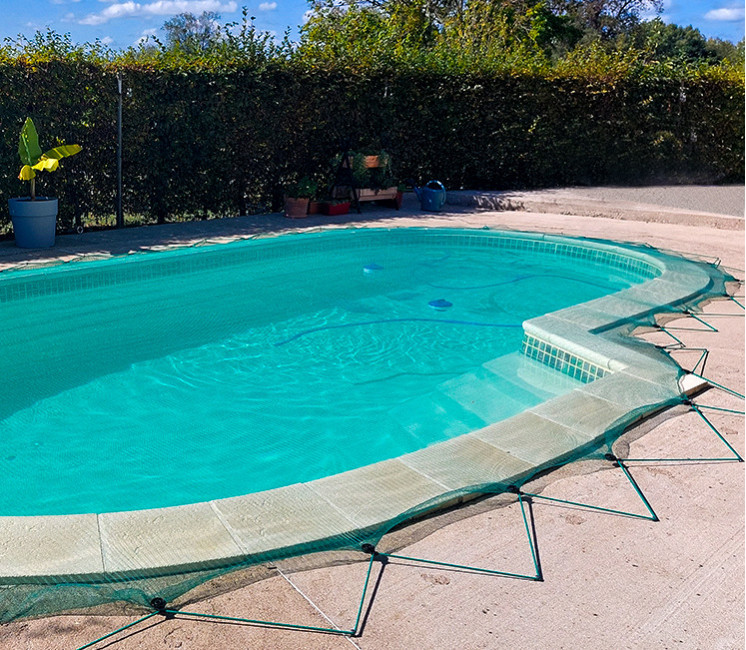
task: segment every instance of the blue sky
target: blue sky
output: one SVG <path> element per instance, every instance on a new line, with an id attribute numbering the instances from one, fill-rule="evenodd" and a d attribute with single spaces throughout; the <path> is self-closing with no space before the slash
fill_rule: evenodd
<path id="1" fill-rule="evenodd" d="M 135 44 L 142 36 L 158 33 L 163 23 L 173 15 L 184 12 L 199 14 L 205 11 L 217 11 L 225 22 L 240 19 L 242 6 L 246 6 L 254 17 L 257 28 L 282 35 L 289 26 L 297 35 L 297 27 L 301 24 L 309 4 L 304 0 L 0 0 L 0 37 L 13 37 L 20 33 L 30 37 L 36 31 L 49 27 L 60 33 L 69 33 L 75 42 L 93 41 L 97 38 L 117 49 Z M 744 0 L 664 0 L 665 8 L 662 16 L 664 20 L 685 26 L 690 24 L 698 28 L 704 35 L 737 41 L 744 37 Z"/>

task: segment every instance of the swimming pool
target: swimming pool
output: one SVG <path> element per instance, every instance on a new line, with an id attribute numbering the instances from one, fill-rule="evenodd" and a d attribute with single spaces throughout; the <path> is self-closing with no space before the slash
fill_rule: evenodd
<path id="1" fill-rule="evenodd" d="M 2 317 L 0 374 L 8 380 L 0 411 L 2 437 L 0 515 L 47 515 L 134 510 L 202 502 L 303 483 L 400 456 L 483 428 L 580 386 L 598 376 L 588 372 L 562 373 L 521 351 L 524 321 L 626 289 L 661 273 L 655 266 L 580 247 L 548 245 L 531 238 L 459 231 L 388 231 L 367 230 L 304 234 L 70 265 L 38 272 L 6 274 L 0 287 Z"/>
<path id="2" fill-rule="evenodd" d="M 0 622 L 123 601 L 153 612 L 155 596 L 177 606 L 201 584 L 226 575 L 233 586 L 288 558 L 325 558 L 342 550 L 344 561 L 374 558 L 370 551 L 396 526 L 479 494 L 513 493 L 538 475 L 577 459 L 604 458 L 620 434 L 640 417 L 682 401 L 695 384 L 663 351 L 629 337 L 638 325 L 655 325 L 657 316 L 696 308 L 703 300 L 729 295 L 724 284 L 733 279 L 717 267 L 646 247 L 533 233 L 418 229 L 387 230 L 363 229 L 273 238 L 0 274 L 4 379 L 0 419 L 17 446 L 0 456 L 3 486 L 14 493 L 16 514 L 0 515 Z M 396 430 L 415 450 L 307 481 L 319 465 L 298 462 L 295 475 L 279 477 L 275 488 L 167 507 L 57 515 L 18 515 L 29 493 L 42 494 L 32 508 L 72 512 L 83 506 L 47 498 L 35 484 L 60 485 L 60 468 L 73 468 L 72 493 L 104 493 L 116 474 L 134 474 L 149 503 L 181 503 L 188 498 L 160 476 L 160 462 L 141 465 L 142 477 L 128 464 L 131 458 L 157 450 L 165 461 L 180 454 L 176 472 L 214 495 L 213 472 L 192 474 L 181 463 L 209 464 L 214 450 L 253 431 L 206 431 L 198 417 L 181 417 L 175 434 L 161 433 L 158 413 L 196 407 L 196 396 L 208 395 L 207 406 L 230 395 L 219 416 L 260 388 L 278 421 L 304 423 L 296 443 L 302 446 L 327 397 L 328 381 L 294 380 L 299 365 L 346 368 L 333 382 L 345 388 L 396 383 L 392 401 L 400 400 Z M 279 356 L 311 351 L 312 357 L 270 380 L 267 363 L 257 372 L 239 373 L 251 349 Z M 377 445 L 380 417 L 353 441 L 332 445 L 341 458 Z M 503 379 L 534 404 L 503 420 L 491 421 L 516 395 L 503 393 Z M 94 440 L 81 444 L 64 422 L 86 423 L 108 421 L 108 427 L 87 427 Z M 565 308 L 547 301 L 561 281 L 574 287 Z M 549 256 L 560 262 L 550 277 L 537 267 L 518 270 L 521 257 L 531 266 Z M 150 389 L 132 399 L 121 381 L 129 376 Z M 118 459 L 105 473 L 86 461 L 88 455 Z M 232 370 L 211 393 L 203 381 L 226 367 Z M 222 495 L 252 485 L 253 474 L 245 472 L 244 483 L 217 487 Z M 179 448 L 191 431 L 200 437 L 188 459 Z M 416 361 L 426 362 L 425 386 L 416 394 Z M 244 463 L 253 450 L 239 454 L 231 444 L 226 464 Z M 365 403 L 341 412 L 350 424 L 368 407 Z M 20 454 L 42 456 L 36 477 L 24 471 L 35 465 Z M 385 361 L 393 348 L 404 351 L 390 368 Z M 139 438 L 122 431 L 132 423 L 144 429 Z M 281 402 L 273 397 L 284 380 L 289 387 Z M 416 290 L 386 285 L 395 276 Z M 196 387 L 185 405 L 170 401 Z M 136 286 L 146 297 L 128 303 Z M 438 266 L 450 271 L 441 279 L 432 272 Z M 293 408 L 309 404 L 315 407 L 303 415 Z M 271 453 L 265 458 L 275 469 L 280 461 Z M 459 434 L 459 421 L 474 430 Z M 449 409 L 437 400 L 455 398 Z M 56 439 L 56 453 L 43 449 Z M 397 260 L 391 249 L 408 251 Z M 495 259 L 509 262 L 493 270 Z"/>

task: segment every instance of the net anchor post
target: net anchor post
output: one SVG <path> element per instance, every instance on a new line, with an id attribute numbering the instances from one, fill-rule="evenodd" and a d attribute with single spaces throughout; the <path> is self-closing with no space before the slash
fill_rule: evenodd
<path id="1" fill-rule="evenodd" d="M 609 452 L 604 455 L 604 459 L 611 462 L 616 467 L 620 468 L 642 502 L 649 514 L 645 515 L 578 502 L 530 493 L 522 492 L 519 494 L 533 499 L 539 499 L 562 504 L 576 506 L 601 512 L 626 516 L 656 522 L 660 521 L 657 515 L 647 499 L 638 486 L 621 460 L 614 454 Z"/>
<path id="2" fill-rule="evenodd" d="M 378 553 L 378 557 L 382 556 L 388 559 L 396 559 L 450 569 L 458 569 L 482 574 L 500 576 L 539 582 L 543 582 L 543 577 L 533 536 L 532 536 L 525 510 L 525 505 L 523 497 L 525 493 L 521 492 L 519 488 L 514 485 L 509 485 L 505 490 L 510 493 L 518 496 L 518 500 L 521 510 L 525 531 L 528 539 L 535 572 L 534 575 L 514 573 L 505 571 L 452 563 L 421 558 L 412 557 L 389 553 Z"/>
<path id="3" fill-rule="evenodd" d="M 176 610 L 169 609 L 166 600 L 160 597 L 155 597 L 150 601 L 150 605 L 155 611 L 155 613 L 162 615 L 166 619 L 171 619 L 175 618 Z"/>

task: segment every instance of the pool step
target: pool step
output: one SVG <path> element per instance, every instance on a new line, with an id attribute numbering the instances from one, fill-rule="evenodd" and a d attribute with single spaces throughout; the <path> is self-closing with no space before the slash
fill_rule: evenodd
<path id="1" fill-rule="evenodd" d="M 412 437 L 423 440 L 441 440 L 465 434 L 485 426 L 486 422 L 451 398 L 436 390 L 430 393 L 407 400 L 389 411 L 389 415 Z"/>
<path id="2" fill-rule="evenodd" d="M 543 401 L 567 392 L 582 385 L 579 381 L 528 357 L 519 352 L 514 352 L 484 363 L 482 367 L 512 385 L 511 390 L 523 400 L 525 394 L 525 399 Z"/>
<path id="3" fill-rule="evenodd" d="M 453 400 L 463 408 L 477 415 L 486 425 L 512 416 L 541 401 L 535 397 L 528 402 L 522 401 L 521 396 L 514 395 L 514 385 L 483 367 L 441 383 L 436 390 Z"/>
<path id="4" fill-rule="evenodd" d="M 467 433 L 517 414 L 580 385 L 578 382 L 516 352 L 490 361 L 473 370 L 443 382 L 429 393 L 407 400 L 390 411 L 389 415 L 412 436 L 429 440 L 450 438 Z"/>

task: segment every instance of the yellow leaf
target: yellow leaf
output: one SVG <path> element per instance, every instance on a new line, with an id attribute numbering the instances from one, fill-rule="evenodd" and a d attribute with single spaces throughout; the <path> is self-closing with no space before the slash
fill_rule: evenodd
<path id="1" fill-rule="evenodd" d="M 59 160 L 52 158 L 45 158 L 43 157 L 38 163 L 32 166 L 33 169 L 41 171 L 46 171 L 50 172 L 54 171 L 58 168 L 59 164 Z"/>
<path id="2" fill-rule="evenodd" d="M 29 181 L 34 178 L 36 174 L 32 168 L 28 165 L 24 165 L 21 170 L 19 175 L 19 179 L 23 181 Z"/>

